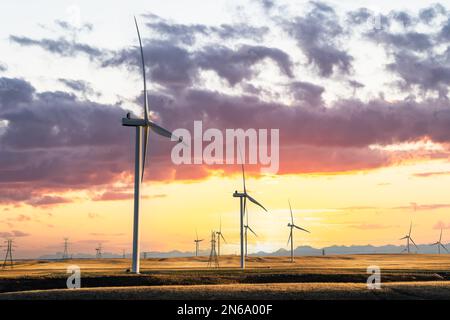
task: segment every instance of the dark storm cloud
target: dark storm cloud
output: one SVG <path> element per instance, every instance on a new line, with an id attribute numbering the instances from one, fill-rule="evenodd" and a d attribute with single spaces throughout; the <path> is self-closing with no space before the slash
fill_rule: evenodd
<path id="1" fill-rule="evenodd" d="M 192 129 L 193 120 L 204 120 L 204 128 L 280 128 L 281 162 L 280 173 L 333 172 L 352 170 L 365 170 L 391 164 L 393 160 L 389 153 L 368 148 L 373 144 L 388 144 L 421 140 L 425 138 L 438 142 L 450 142 L 450 117 L 436 116 L 439 112 L 450 113 L 448 102 L 431 100 L 421 103 L 403 102 L 391 103 L 381 100 L 366 103 L 356 100 L 346 100 L 335 103 L 331 109 L 320 106 L 308 108 L 308 101 L 317 101 L 320 97 L 321 87 L 306 83 L 297 83 L 297 90 L 304 90 L 298 103 L 290 106 L 278 103 L 264 102 L 253 96 L 232 96 L 204 90 L 185 90 L 174 97 L 151 94 L 149 100 L 158 122 L 169 129 L 182 128 Z M 12 91 L 34 92 L 34 87 L 22 80 L 4 79 L 11 90 L 0 92 L 0 101 L 8 101 L 7 105 L 0 103 L 0 120 L 7 120 L 8 124 L 0 139 L 0 202 L 5 203 L 26 203 L 37 206 L 53 205 L 66 202 L 65 197 L 54 195 L 58 191 L 101 188 L 118 179 L 126 180 L 130 177 L 132 164 L 132 132 L 121 126 L 120 120 L 127 112 L 119 106 L 98 104 L 87 100 L 81 102 L 75 96 L 59 92 L 34 93 L 26 99 L 27 103 L 5 97 Z M 147 171 L 147 179 L 166 180 L 203 179 L 215 168 L 226 173 L 234 173 L 238 168 L 234 166 L 173 166 L 170 161 L 171 141 L 157 142 L 158 137 L 152 134 L 150 144 L 151 169 Z M 127 190 L 122 190 L 120 195 L 102 194 L 107 198 L 128 196 Z M 13 107 L 10 101 L 16 101 Z"/>
<path id="2" fill-rule="evenodd" d="M 413 51 L 421 52 L 429 50 L 433 48 L 434 44 L 432 36 L 424 33 L 414 32 L 414 31 L 402 33 L 391 33 L 384 31 L 377 31 L 379 30 L 367 33 L 367 37 L 371 38 L 372 40 L 386 45 L 397 50 L 401 50 L 403 49 Z"/>
<path id="3" fill-rule="evenodd" d="M 289 77 L 293 77 L 292 70 L 292 63 L 288 55 L 279 49 L 260 46 L 250 46 L 247 45 L 239 47 L 236 51 L 222 46 L 208 47 L 197 53 L 194 59 L 197 65 L 202 69 L 211 70 L 215 71 L 218 75 L 225 79 L 233 86 L 244 79 L 249 79 L 254 75 L 253 65 L 267 58 L 275 62 L 283 73 Z"/>
<path id="4" fill-rule="evenodd" d="M 29 83 L 21 79 L 13 78 L 0 77 L 0 104 L 3 110 L 21 103 L 27 103 L 31 101 L 35 90 Z"/>
<path id="5" fill-rule="evenodd" d="M 186 49 L 182 48 L 165 41 L 152 41 L 144 44 L 143 49 L 144 55 L 149 71 L 151 80 L 169 88 L 182 88 L 190 86 L 192 84 L 197 72 L 192 56 Z M 115 53 L 112 57 L 102 62 L 102 66 L 119 66 L 124 65 L 140 72 L 141 65 L 140 54 L 136 47 L 124 49 Z"/>
<path id="6" fill-rule="evenodd" d="M 310 2 L 311 8 L 305 16 L 296 17 L 293 21 L 287 21 L 283 23 L 284 27 L 297 42 L 299 46 L 307 57 L 310 63 L 313 63 L 318 69 L 321 76 L 329 76 L 334 72 L 338 70 L 344 73 L 349 73 L 351 67 L 352 57 L 346 50 L 341 49 L 343 44 L 339 43 L 339 38 L 345 33 L 333 8 L 325 4 L 317 2 Z"/>
<path id="7" fill-rule="evenodd" d="M 450 83 L 450 66 L 444 61 L 439 61 L 439 57 L 420 58 L 417 56 L 404 51 L 394 54 L 394 62 L 387 65 L 388 70 L 397 73 L 401 78 L 403 87 L 408 88 L 412 85 L 416 85 L 421 89 L 425 91 L 433 90 L 438 92 L 441 98 L 446 98 L 448 91 L 448 86 Z"/>
<path id="8" fill-rule="evenodd" d="M 81 53 L 84 54 L 91 59 L 98 58 L 103 54 L 101 50 L 87 44 L 79 43 L 75 41 L 70 41 L 64 38 L 60 38 L 56 40 L 52 39 L 41 39 L 37 40 L 26 37 L 11 35 L 9 38 L 9 40 L 22 46 L 36 46 L 41 48 L 51 53 L 56 54 L 67 57 L 73 57 Z"/>
<path id="9" fill-rule="evenodd" d="M 290 84 L 290 89 L 295 99 L 300 102 L 305 102 L 308 106 L 313 107 L 317 107 L 323 104 L 322 98 L 322 94 L 325 90 L 324 87 L 313 84 L 306 82 L 296 81 Z"/>
<path id="10" fill-rule="evenodd" d="M 288 55 L 279 49 L 260 46 L 256 46 L 244 45 L 234 50 L 224 46 L 208 46 L 192 53 L 183 48 L 176 46 L 164 41 L 153 41 L 145 44 L 143 48 L 145 58 L 149 67 L 150 77 L 152 80 L 166 87 L 178 89 L 188 87 L 193 83 L 197 76 L 200 69 L 215 71 L 219 76 L 225 79 L 232 85 L 249 78 L 254 74 L 253 66 L 266 58 L 274 61 L 285 75 L 292 77 L 292 63 Z M 124 65 L 134 68 L 139 68 L 140 64 L 140 59 L 139 52 L 134 48 L 118 51 L 112 58 L 106 60 L 101 64 L 104 66 L 115 66 Z"/>

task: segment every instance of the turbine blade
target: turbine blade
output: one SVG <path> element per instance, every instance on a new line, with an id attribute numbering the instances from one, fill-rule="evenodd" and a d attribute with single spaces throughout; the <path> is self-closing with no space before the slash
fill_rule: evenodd
<path id="1" fill-rule="evenodd" d="M 252 202 L 257 205 L 261 207 L 263 210 L 267 212 L 267 209 L 261 204 L 249 195 L 247 194 L 245 194 L 245 198 L 243 199 L 247 198 Z"/>
<path id="2" fill-rule="evenodd" d="M 241 163 L 242 177 L 243 181 L 243 185 L 244 193 L 246 193 L 246 190 L 245 175 L 244 163 L 243 159 L 241 149 L 238 143 L 238 147 Z"/>
<path id="3" fill-rule="evenodd" d="M 412 243 L 413 243 L 417 250 L 418 250 L 418 248 L 416 244 L 415 243 L 411 237 L 410 240 Z"/>
<path id="4" fill-rule="evenodd" d="M 198 234 L 196 229 L 196 239 L 198 242 Z"/>
<path id="5" fill-rule="evenodd" d="M 259 236 L 252 230 L 250 226 L 247 225 L 247 228 L 257 237 Z"/>
<path id="6" fill-rule="evenodd" d="M 294 224 L 294 222 L 292 210 L 289 198 L 288 200 L 290 211 L 291 219 L 291 223 Z"/>
<path id="7" fill-rule="evenodd" d="M 149 134 L 149 130 L 147 126 L 144 127 L 143 136 L 143 151 L 142 168 L 141 181 L 143 181 L 144 177 L 145 166 L 146 162 L 147 153 L 147 149 Z"/>
<path id="8" fill-rule="evenodd" d="M 298 226 L 294 225 L 294 227 L 300 230 L 310 233 L 311 232 Z"/>
<path id="9" fill-rule="evenodd" d="M 441 242 L 442 236 L 442 229 L 441 227 L 440 239 L 439 237 L 439 242 Z"/>
<path id="10" fill-rule="evenodd" d="M 220 233 L 220 235 L 224 242 L 227 243 L 227 242 L 224 237 L 222 233 Z"/>
<path id="11" fill-rule="evenodd" d="M 291 240 L 291 234 L 290 232 L 289 237 L 287 243 L 288 246 Z"/>
<path id="12" fill-rule="evenodd" d="M 399 240 L 403 240 L 408 238 L 408 236 L 406 236 L 404 237 L 399 239 Z"/>
<path id="13" fill-rule="evenodd" d="M 410 236 L 411 235 L 412 227 L 412 223 L 411 221 L 409 233 L 408 235 Z"/>
<path id="14" fill-rule="evenodd" d="M 449 252 L 445 246 L 441 243 L 439 244 L 443 247 L 441 248 L 445 248 L 444 249 L 448 254 Z"/>
<path id="15" fill-rule="evenodd" d="M 145 64 L 143 50 L 139 29 L 136 17 L 134 17 L 137 32 L 139 41 L 141 57 L 142 69 L 143 78 L 144 86 L 144 117 L 145 121 L 148 121 L 148 109 L 147 94 L 146 79 L 145 68 Z"/>
<path id="16" fill-rule="evenodd" d="M 148 121 L 148 124 L 153 131 L 158 134 L 167 138 L 172 139 L 172 137 L 179 142 L 181 142 L 185 144 L 186 145 L 181 137 L 178 137 L 168 130 L 150 121 Z"/>

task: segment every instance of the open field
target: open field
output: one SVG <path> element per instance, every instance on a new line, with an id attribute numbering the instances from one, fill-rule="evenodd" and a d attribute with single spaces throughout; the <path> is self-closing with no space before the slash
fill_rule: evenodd
<path id="1" fill-rule="evenodd" d="M 246 271 L 238 269 L 239 256 L 222 256 L 220 269 L 207 268 L 207 257 L 189 258 L 147 259 L 142 261 L 140 275 L 134 275 L 126 272 L 130 264 L 129 259 L 103 259 L 56 261 L 28 261 L 18 262 L 13 269 L 0 270 L 0 299 L 79 299 L 125 299 L 216 299 L 220 298 L 249 299 L 424 299 L 429 298 L 450 299 L 450 255 L 346 255 L 307 257 L 298 257 L 293 265 L 287 257 L 249 257 Z M 81 267 L 81 290 L 65 290 L 67 277 L 66 268 L 72 264 Z M 366 282 L 368 275 L 365 270 L 371 265 L 378 265 L 381 269 L 382 290 L 367 290 Z"/>

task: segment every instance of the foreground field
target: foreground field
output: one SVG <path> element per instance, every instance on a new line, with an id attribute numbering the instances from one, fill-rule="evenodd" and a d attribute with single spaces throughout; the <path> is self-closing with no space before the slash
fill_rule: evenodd
<path id="1" fill-rule="evenodd" d="M 289 283 L 214 285 L 174 286 L 115 287 L 105 288 L 92 288 L 73 290 L 62 289 L 52 290 L 40 290 L 0 294 L 0 299 L 10 300 L 19 299 L 34 300 L 38 299 L 63 300 L 70 299 L 93 300 L 101 299 L 116 300 L 128 299 L 137 300 L 157 299 L 190 300 L 232 299 L 237 300 L 289 300 L 293 299 L 318 300 L 362 300 L 383 300 L 387 299 L 392 300 L 399 299 L 403 300 L 414 299 L 450 299 L 450 283 L 436 282 L 395 282 L 384 284 L 380 290 L 368 290 L 366 284 L 332 283 Z"/>
<path id="2" fill-rule="evenodd" d="M 238 268 L 239 257 L 235 256 L 226 256 L 221 258 L 221 269 L 207 268 L 207 257 L 189 258 L 149 259 L 142 261 L 140 275 L 130 274 L 127 270 L 131 262 L 126 259 L 85 259 L 62 261 L 22 261 L 13 268 L 0 271 L 0 299 L 125 299 L 217 299 L 221 298 L 246 299 L 425 299 L 429 298 L 442 299 L 450 299 L 450 255 L 345 255 L 310 257 L 298 257 L 293 265 L 286 257 L 252 257 L 248 259 L 248 268 L 244 272 Z M 383 290 L 368 290 L 366 284 L 367 276 L 367 267 L 373 265 L 380 266 Z M 67 268 L 71 265 L 80 266 L 82 289 L 74 291 L 66 290 Z"/>

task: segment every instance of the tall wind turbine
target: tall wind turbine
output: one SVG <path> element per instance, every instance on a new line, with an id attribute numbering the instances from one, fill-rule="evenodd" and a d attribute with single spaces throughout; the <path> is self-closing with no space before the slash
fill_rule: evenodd
<path id="1" fill-rule="evenodd" d="M 221 218 L 220 221 L 219 231 L 216 232 L 217 238 L 218 249 L 217 252 L 217 256 L 220 257 L 220 247 L 221 237 L 226 244 L 226 241 L 221 230 Z"/>
<path id="2" fill-rule="evenodd" d="M 240 267 L 245 270 L 244 242 L 244 219 L 246 204 L 247 199 L 260 207 L 267 212 L 267 209 L 261 204 L 247 193 L 245 181 L 245 173 L 243 161 L 241 156 L 243 187 L 243 192 L 234 191 L 233 197 L 240 199 L 240 255 L 241 253 L 240 262 Z"/>
<path id="3" fill-rule="evenodd" d="M 144 118 L 135 119 L 131 118 L 129 112 L 126 118 L 122 118 L 122 126 L 135 127 L 135 132 L 136 136 L 135 141 L 135 165 L 134 198 L 134 211 L 133 234 L 132 268 L 132 273 L 139 273 L 140 262 L 139 233 L 139 220 L 140 202 L 141 184 L 143 180 L 149 134 L 149 129 L 162 136 L 169 138 L 175 137 L 180 143 L 182 140 L 176 137 L 169 131 L 163 128 L 149 120 L 149 114 L 147 97 L 146 74 L 142 43 L 136 18 L 134 18 L 139 41 L 142 66 L 142 70 L 144 94 Z"/>
<path id="4" fill-rule="evenodd" d="M 246 225 L 244 225 L 245 231 L 245 257 L 249 256 L 248 255 L 248 249 L 247 251 L 248 243 L 248 231 L 249 231 L 255 235 L 257 238 L 258 236 L 252 229 L 249 225 L 248 219 L 249 215 L 248 211 L 248 207 L 246 207 L 246 213 L 245 211 L 246 217 Z"/>
<path id="5" fill-rule="evenodd" d="M 195 244 L 195 254 L 196 258 L 198 256 L 199 248 L 199 242 L 203 241 L 205 239 L 200 239 L 198 238 L 198 234 L 196 230 L 196 239 L 194 240 Z"/>
<path id="6" fill-rule="evenodd" d="M 412 226 L 412 222 L 411 222 L 409 231 L 408 235 L 407 235 L 400 239 L 401 240 L 406 239 L 407 241 L 406 247 L 402 252 L 408 251 L 406 252 L 409 253 L 410 253 L 410 243 L 411 241 L 418 251 L 418 248 L 414 241 L 413 240 L 411 236 Z"/>
<path id="7" fill-rule="evenodd" d="M 291 262 L 294 262 L 294 248 L 293 229 L 296 228 L 302 231 L 310 233 L 309 231 L 298 226 L 294 223 L 293 215 L 291 205 L 289 200 L 288 200 L 290 211 L 291 218 L 291 222 L 287 225 L 290 229 L 290 233 L 287 244 L 290 242 L 291 246 Z"/>
<path id="8" fill-rule="evenodd" d="M 436 245 L 437 245 L 438 250 L 438 254 L 440 254 L 440 249 L 441 247 L 446 250 L 448 254 L 449 252 L 445 246 L 441 243 L 442 235 L 442 229 L 441 227 L 441 232 L 440 234 L 439 241 L 438 241 L 435 243 L 431 244 L 431 246 Z"/>

